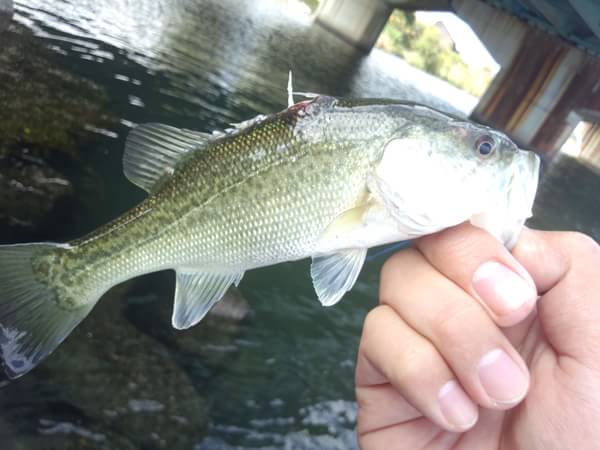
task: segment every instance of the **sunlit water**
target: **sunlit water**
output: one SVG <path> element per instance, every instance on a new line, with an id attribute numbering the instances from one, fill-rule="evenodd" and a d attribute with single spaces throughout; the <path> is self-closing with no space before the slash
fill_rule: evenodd
<path id="1" fill-rule="evenodd" d="M 87 449 L 227 449 L 240 448 L 347 449 L 355 447 L 354 432 L 356 409 L 353 399 L 354 360 L 363 318 L 376 301 L 378 274 L 383 258 L 370 258 L 353 290 L 336 308 L 320 308 L 311 286 L 306 260 L 248 272 L 240 288 L 251 310 L 241 323 L 211 319 L 189 331 L 176 333 L 169 327 L 174 277 L 166 273 L 149 276 L 112 290 L 66 343 L 38 369 L 0 392 L 0 449 Z M 289 2 L 223 0 L 205 1 L 183 0 L 30 0 L 16 2 L 14 21 L 32 31 L 51 50 L 60 66 L 103 87 L 108 95 L 108 115 L 118 118 L 107 128 L 80 123 L 94 139 L 81 152 L 82 161 L 95 172 L 102 185 L 101 193 L 79 208 L 78 220 L 63 220 L 48 227 L 42 238 L 57 241 L 79 236 L 114 217 L 143 198 L 143 193 L 126 181 L 120 168 L 125 135 L 136 123 L 159 122 L 200 130 L 218 129 L 261 113 L 275 112 L 285 107 L 288 70 L 293 71 L 296 90 L 359 97 L 394 97 L 424 102 L 457 114 L 468 114 L 477 100 L 377 50 L 366 56 L 311 24 L 309 18 L 288 8 Z M 578 228 L 599 235 L 597 209 L 597 175 L 568 159 L 550 170 L 536 209 L 535 225 L 543 227 Z"/>

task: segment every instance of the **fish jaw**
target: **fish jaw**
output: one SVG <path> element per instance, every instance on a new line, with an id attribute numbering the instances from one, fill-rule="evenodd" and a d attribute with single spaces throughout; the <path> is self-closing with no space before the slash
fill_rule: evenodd
<path id="1" fill-rule="evenodd" d="M 515 203 L 518 199 L 522 200 L 520 204 L 522 213 L 528 218 L 531 217 L 539 180 L 540 163 L 541 163 L 539 156 L 533 152 L 529 151 L 521 151 L 521 157 L 515 167 L 515 173 L 512 180 L 513 182 L 511 187 L 512 191 L 512 195 L 516 196 Z"/>
<path id="2" fill-rule="evenodd" d="M 470 222 L 474 225 L 484 229 L 504 243 L 507 248 L 512 249 L 516 244 L 526 220 L 532 216 L 532 209 L 536 194 L 538 185 L 540 165 L 540 157 L 533 152 L 520 150 L 517 160 L 514 164 L 514 169 L 506 192 L 502 192 L 498 202 L 492 203 L 488 209 L 471 217 Z"/>

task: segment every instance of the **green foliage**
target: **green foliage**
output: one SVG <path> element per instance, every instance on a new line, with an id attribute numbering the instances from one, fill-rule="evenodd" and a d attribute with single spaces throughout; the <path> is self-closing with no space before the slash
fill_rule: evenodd
<path id="1" fill-rule="evenodd" d="M 304 3 L 314 12 L 317 8 L 319 4 L 320 0 L 303 0 Z"/>
<path id="2" fill-rule="evenodd" d="M 391 16 L 378 42 L 377 46 L 404 59 L 410 64 L 447 81 L 456 86 L 476 96 L 481 96 L 491 81 L 492 75 L 489 69 L 474 68 L 467 66 L 453 47 L 453 43 L 444 37 L 439 29 L 433 25 L 429 26 L 416 21 L 414 13 L 395 10 Z"/>

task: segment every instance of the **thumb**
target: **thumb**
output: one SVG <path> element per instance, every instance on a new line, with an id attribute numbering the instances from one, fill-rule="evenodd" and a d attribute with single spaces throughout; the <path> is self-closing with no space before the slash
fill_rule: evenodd
<path id="1" fill-rule="evenodd" d="M 538 305 L 538 317 L 547 340 L 559 355 L 570 356 L 587 366 L 600 366 L 597 344 L 600 340 L 600 294 L 600 248 L 594 240 L 580 233 L 570 232 L 546 232 L 528 229 L 524 229 L 519 241 L 513 250 L 513 255 L 526 269 L 532 277 L 541 296 Z"/>

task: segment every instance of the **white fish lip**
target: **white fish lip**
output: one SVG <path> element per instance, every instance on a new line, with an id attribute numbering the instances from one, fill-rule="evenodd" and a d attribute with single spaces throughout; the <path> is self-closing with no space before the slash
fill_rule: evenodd
<path id="1" fill-rule="evenodd" d="M 518 196 L 519 202 L 519 209 L 523 211 L 526 218 L 532 216 L 532 209 L 538 187 L 540 164 L 540 159 L 538 155 L 532 151 L 520 150 L 520 157 L 516 165 L 513 179 L 519 184 L 512 186 Z"/>

